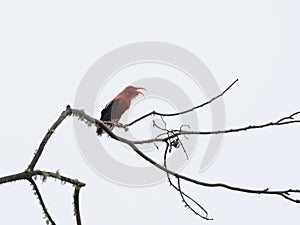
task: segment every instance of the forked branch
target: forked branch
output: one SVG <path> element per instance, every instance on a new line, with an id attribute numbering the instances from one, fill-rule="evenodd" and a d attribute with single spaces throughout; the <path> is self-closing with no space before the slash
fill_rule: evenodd
<path id="1" fill-rule="evenodd" d="M 299 115 L 300 111 L 293 113 L 278 120 L 258 125 L 251 125 L 239 128 L 214 131 L 193 131 L 183 129 L 190 127 L 187 125 L 183 125 L 178 129 L 168 129 L 162 117 L 178 116 L 201 108 L 211 103 L 225 94 L 237 81 L 236 79 L 232 84 L 227 87 L 223 92 L 211 99 L 199 105 L 183 111 L 175 113 L 162 113 L 154 111 L 146 114 L 125 125 L 119 126 L 127 129 L 134 124 L 152 115 L 157 115 L 161 117 L 165 125 L 163 128 L 156 126 L 163 132 L 155 138 L 143 140 L 129 140 L 121 136 L 117 135 L 108 127 L 104 121 L 101 121 L 87 114 L 83 110 L 73 109 L 69 106 L 64 110 L 45 135 L 28 167 L 25 171 L 0 178 L 0 184 L 8 183 L 20 180 L 28 180 L 32 186 L 35 193 L 42 207 L 45 217 L 47 223 L 55 224 L 55 223 L 48 211 L 37 186 L 33 178 L 40 176 L 44 182 L 49 178 L 57 179 L 64 183 L 68 183 L 74 186 L 73 202 L 74 206 L 74 213 L 77 225 L 81 225 L 81 217 L 79 207 L 79 199 L 80 189 L 86 185 L 76 179 L 72 179 L 62 175 L 58 172 L 35 170 L 35 167 L 43 152 L 48 141 L 52 136 L 57 127 L 69 116 L 74 116 L 85 123 L 89 126 L 101 127 L 112 139 L 126 144 L 142 158 L 160 170 L 165 172 L 170 185 L 178 192 L 184 205 L 197 215 L 206 220 L 211 220 L 205 208 L 197 201 L 192 197 L 183 191 L 182 182 L 191 183 L 195 184 L 199 186 L 211 188 L 218 187 L 233 191 L 253 194 L 276 195 L 295 203 L 300 203 L 300 199 L 295 196 L 300 195 L 300 189 L 274 190 L 268 188 L 260 189 L 251 189 L 230 185 L 223 183 L 211 183 L 195 179 L 170 170 L 167 166 L 167 155 L 172 149 L 181 147 L 185 150 L 180 139 L 181 136 L 187 137 L 189 135 L 210 135 L 231 133 L 264 128 L 274 126 L 280 126 L 297 123 L 300 123 L 300 119 L 295 119 L 295 116 Z M 164 142 L 166 146 L 163 158 L 164 162 L 162 165 L 143 153 L 136 145 L 148 143 L 155 143 L 157 142 Z M 175 184 L 172 180 L 172 177 L 177 181 Z"/>
<path id="2" fill-rule="evenodd" d="M 177 187 L 171 182 L 171 186 L 175 188 L 181 195 L 188 198 L 192 201 L 197 204 L 197 202 L 189 196 L 188 196 L 181 190 L 180 183 L 181 180 L 201 186 L 213 188 L 214 187 L 219 187 L 233 191 L 254 194 L 275 195 L 280 196 L 289 201 L 296 203 L 300 203 L 300 199 L 295 197 L 291 197 L 291 194 L 296 194 L 300 195 L 300 189 L 274 190 L 270 190 L 269 188 L 259 189 L 251 189 L 239 187 L 222 183 L 211 183 L 202 181 L 180 174 L 168 169 L 165 165 L 161 165 L 145 154 L 136 146 L 137 144 L 150 143 L 157 141 L 156 139 L 141 141 L 137 141 L 129 140 L 117 135 L 108 128 L 104 122 L 85 114 L 83 110 L 72 109 L 72 114 L 79 117 L 83 121 L 87 122 L 89 124 L 93 124 L 97 127 L 99 126 L 113 139 L 126 144 L 134 150 L 139 156 L 159 169 L 167 173 L 167 176 L 173 176 L 177 179 L 178 183 Z M 287 116 L 277 121 L 277 122 L 254 126 L 248 126 L 248 129 L 262 128 L 276 124 L 279 125 L 284 125 L 292 123 L 298 123 L 298 120 L 284 121 L 291 116 Z M 175 134 L 159 140 L 165 143 L 169 141 L 173 138 L 177 136 L 190 133 L 182 131 L 182 133 Z M 203 216 L 191 207 L 189 208 L 199 216 L 206 219 L 210 219 L 207 215 L 206 211 L 199 203 L 198 207 L 206 214 Z M 228 133 L 228 131 L 219 131 L 216 133 Z M 214 134 L 217 132 L 210 131 L 210 134 Z M 294 115 L 298 114 L 298 112 L 291 114 Z M 203 133 L 195 133 L 199 135 Z M 185 201 L 185 205 L 189 206 Z M 239 130 L 244 130 L 244 127 Z M 207 135 L 209 132 L 205 132 Z"/>

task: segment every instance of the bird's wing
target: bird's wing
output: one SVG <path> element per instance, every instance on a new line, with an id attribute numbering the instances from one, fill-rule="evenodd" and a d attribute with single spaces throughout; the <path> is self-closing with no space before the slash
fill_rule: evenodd
<path id="1" fill-rule="evenodd" d="M 118 105 L 120 101 L 121 100 L 117 98 L 117 99 L 112 100 L 111 102 L 107 104 L 103 110 L 101 112 L 101 116 L 100 120 L 105 121 L 110 121 L 112 117 L 112 111 L 114 111 L 117 105 Z"/>
<path id="2" fill-rule="evenodd" d="M 121 96 L 118 98 L 119 100 L 118 104 L 114 104 L 112 112 L 112 119 L 116 120 L 118 121 L 126 110 L 130 107 L 130 99 L 127 98 L 123 96 Z"/>
<path id="3" fill-rule="evenodd" d="M 106 106 L 101 112 L 101 120 L 104 121 L 116 120 L 118 121 L 124 112 L 128 109 L 130 105 L 130 101 L 127 99 L 121 96 L 114 99 L 109 103 Z"/>

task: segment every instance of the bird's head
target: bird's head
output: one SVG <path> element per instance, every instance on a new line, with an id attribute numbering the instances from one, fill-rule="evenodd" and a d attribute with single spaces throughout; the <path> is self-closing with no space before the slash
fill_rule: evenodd
<path id="1" fill-rule="evenodd" d="M 139 90 L 146 90 L 145 88 L 139 87 L 129 86 L 125 88 L 120 94 L 124 95 L 125 96 L 130 99 L 134 99 L 136 97 L 140 94 L 144 96 L 144 94 Z"/>

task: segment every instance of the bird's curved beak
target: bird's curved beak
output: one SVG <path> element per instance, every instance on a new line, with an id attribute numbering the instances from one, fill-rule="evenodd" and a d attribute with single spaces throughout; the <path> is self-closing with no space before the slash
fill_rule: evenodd
<path id="1" fill-rule="evenodd" d="M 138 90 L 142 90 L 147 91 L 146 89 L 141 87 L 137 87 L 136 90 L 137 93 L 143 95 L 145 97 L 144 93 L 143 93 L 140 91 Z"/>

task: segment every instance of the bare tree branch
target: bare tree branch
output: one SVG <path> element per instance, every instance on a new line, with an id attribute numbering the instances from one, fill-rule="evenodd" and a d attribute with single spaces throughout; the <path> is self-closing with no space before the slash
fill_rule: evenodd
<path id="1" fill-rule="evenodd" d="M 52 178 L 56 180 L 60 180 L 63 183 L 69 183 L 75 187 L 74 196 L 73 194 L 74 200 L 74 209 L 77 225 L 81 225 L 80 213 L 79 208 L 79 192 L 80 188 L 85 186 L 85 184 L 75 179 L 69 178 L 60 174 L 59 171 L 53 172 L 48 171 L 34 170 L 34 168 L 40 157 L 48 141 L 57 128 L 67 117 L 71 115 L 72 111 L 70 106 L 67 106 L 65 112 L 64 110 L 56 121 L 51 127 L 46 134 L 43 139 L 31 162 L 26 170 L 22 172 L 2 177 L 0 177 L 0 184 L 9 183 L 15 181 L 24 180 L 28 180 L 32 186 L 33 190 L 37 197 L 42 207 L 45 217 L 47 225 L 49 223 L 55 225 L 55 223 L 48 211 L 37 186 L 33 179 L 37 176 L 41 177 L 44 183 L 48 178 Z"/>
<path id="2" fill-rule="evenodd" d="M 73 197 L 74 201 L 74 214 L 76 218 L 77 225 L 81 225 L 81 219 L 79 207 L 79 198 L 80 188 L 82 187 L 76 186 L 75 185 Z"/>
<path id="3" fill-rule="evenodd" d="M 31 184 L 33 188 L 34 193 L 37 197 L 40 203 L 40 206 L 41 204 L 45 217 L 47 225 L 49 222 L 53 225 L 56 225 L 56 223 L 54 222 L 47 209 L 44 202 L 37 185 L 36 184 L 32 178 L 29 178 L 28 180 Z"/>
<path id="4" fill-rule="evenodd" d="M 300 120 L 296 120 L 295 121 L 294 116 L 300 114 L 300 110 L 288 116 L 286 116 L 274 122 L 270 122 L 258 125 L 249 125 L 244 127 L 238 128 L 221 130 L 213 131 L 186 131 L 181 128 L 176 130 L 172 130 L 173 134 L 174 135 L 170 135 L 163 138 L 156 138 L 141 140 L 136 141 L 132 141 L 132 143 L 137 144 L 143 144 L 157 142 L 164 142 L 169 139 L 184 135 L 211 135 L 222 134 L 233 133 L 250 130 L 259 129 L 265 128 L 273 126 L 280 126 L 292 124 L 300 123 Z M 167 132 L 163 134 L 166 136 Z"/>
<path id="5" fill-rule="evenodd" d="M 170 177 L 169 173 L 165 173 L 167 174 L 167 178 L 171 186 L 172 187 L 177 191 L 179 192 L 181 198 L 184 205 L 184 206 L 188 208 L 198 216 L 206 220 L 211 220 L 213 219 L 208 217 L 208 212 L 194 199 L 184 192 L 182 191 L 180 183 L 180 178 L 177 178 L 177 186 L 173 183 Z M 172 147 L 166 140 L 166 146 L 164 154 L 164 166 L 167 170 L 167 155 L 169 151 L 170 153 L 170 148 L 172 148 Z M 188 198 L 194 204 L 203 212 L 204 212 L 205 216 L 202 215 L 187 202 L 186 198 Z"/>
<path id="6" fill-rule="evenodd" d="M 184 136 L 186 139 L 188 135 L 211 135 L 231 133 L 264 128 L 274 126 L 280 126 L 297 123 L 300 123 L 300 120 L 294 119 L 294 117 L 300 114 L 300 110 L 288 116 L 283 117 L 275 122 L 271 122 L 258 125 L 252 125 L 239 128 L 230 129 L 215 131 L 195 131 L 185 130 L 184 127 L 189 128 L 189 125 L 181 125 L 179 129 L 168 129 L 163 117 L 168 116 L 175 116 L 185 114 L 200 108 L 211 103 L 215 100 L 224 95 L 237 81 L 236 79 L 233 83 L 220 94 L 204 103 L 187 110 L 181 112 L 168 114 L 166 113 L 152 112 L 144 115 L 126 125 L 115 124 L 126 129 L 130 126 L 138 122 L 151 115 L 160 115 L 164 123 L 164 127 L 161 127 L 154 123 L 154 125 L 163 132 L 155 138 L 137 141 L 129 140 L 117 135 L 107 126 L 106 122 L 100 121 L 85 113 L 83 110 L 73 109 L 69 106 L 64 110 L 45 135 L 27 169 L 22 172 L 6 176 L 0 178 L 0 184 L 21 180 L 28 180 L 33 187 L 33 189 L 36 194 L 44 212 L 46 220 L 52 224 L 55 224 L 47 209 L 37 186 L 33 179 L 37 176 L 40 176 L 44 182 L 49 178 L 57 179 L 64 183 L 68 183 L 74 186 L 73 202 L 74 206 L 74 213 L 77 225 L 82 225 L 79 204 L 79 199 L 80 189 L 86 185 L 78 180 L 63 176 L 58 172 L 43 171 L 34 169 L 43 152 L 46 145 L 54 132 L 61 123 L 69 116 L 75 116 L 90 126 L 100 127 L 113 139 L 126 144 L 142 158 L 160 170 L 166 173 L 171 186 L 180 194 L 181 199 L 187 208 L 202 218 L 208 220 L 212 220 L 208 216 L 207 211 L 193 198 L 182 190 L 181 184 L 183 181 L 197 185 L 212 188 L 218 187 L 233 191 L 254 194 L 274 195 L 279 196 L 289 201 L 296 203 L 300 203 L 300 199 L 295 196 L 300 195 L 300 189 L 274 190 L 269 190 L 269 188 L 261 189 L 248 189 L 222 183 L 211 183 L 198 180 L 173 171 L 167 168 L 167 155 L 173 147 L 177 148 L 181 146 L 186 154 L 186 152 L 179 136 Z M 162 165 L 146 155 L 136 145 L 148 143 L 152 143 L 156 145 L 155 142 L 163 142 L 167 144 L 164 155 L 164 164 Z M 177 186 L 172 182 L 171 175 L 177 180 Z"/>
<path id="7" fill-rule="evenodd" d="M 32 171 L 29 171 L 31 172 L 26 171 L 19 173 L 18 173 L 11 175 L 5 176 L 0 178 L 0 184 L 8 183 L 10 182 L 22 180 L 29 180 L 36 176 L 46 177 L 44 179 L 48 177 L 50 177 L 54 179 L 57 179 L 63 182 L 64 183 L 68 183 L 75 186 L 84 187 L 85 185 L 85 184 L 75 179 L 73 179 L 63 176 L 56 172 L 57 173 L 47 171 L 36 170 Z"/>
<path id="8" fill-rule="evenodd" d="M 70 106 L 67 106 L 65 111 L 62 112 L 60 116 L 57 120 L 51 127 L 46 134 L 43 139 L 39 146 L 39 147 L 32 160 L 27 169 L 28 170 L 33 170 L 41 155 L 43 151 L 45 146 L 52 135 L 56 129 L 62 122 L 65 118 L 71 114 L 71 110 Z"/>
<path id="9" fill-rule="evenodd" d="M 223 96 L 238 80 L 237 78 L 233 83 L 232 83 L 221 93 L 208 101 L 203 103 L 199 105 L 183 111 L 182 112 L 170 113 L 164 113 L 156 112 L 155 110 L 144 115 L 127 124 L 123 125 L 125 128 L 128 127 L 129 127 L 138 122 L 152 115 L 156 115 L 166 117 L 176 116 L 188 113 L 205 106 L 211 103 L 217 99 Z"/>
<path id="10" fill-rule="evenodd" d="M 106 126 L 104 122 L 94 118 L 84 113 L 84 110 L 72 109 L 72 114 L 80 117 L 81 120 L 86 120 L 86 122 L 94 124 L 98 127 L 99 126 L 112 138 L 116 140 L 126 144 L 130 147 L 141 157 L 159 169 L 175 177 L 186 181 L 194 184 L 206 187 L 219 187 L 234 191 L 253 194 L 275 195 L 280 196 L 288 200 L 296 203 L 300 203 L 300 200 L 296 198 L 288 197 L 290 194 L 295 193 L 300 194 L 300 189 L 274 190 L 269 190 L 269 188 L 259 189 L 254 189 L 242 188 L 222 183 L 210 183 L 197 180 L 187 176 L 182 175 L 166 168 L 155 161 L 151 158 L 146 155 L 137 148 L 134 141 L 129 140 L 115 134 Z M 257 127 L 263 128 L 271 125 L 261 125 Z M 284 125 L 288 123 L 284 122 L 279 122 L 278 126 L 279 125 Z M 166 138 L 160 141 L 166 141 L 171 138 Z M 143 143 L 143 141 L 139 141 L 138 144 L 143 144 Z M 145 144 L 150 142 L 144 142 Z M 244 128 L 240 129 L 243 130 Z M 202 133 L 197 133 L 200 134 Z"/>

